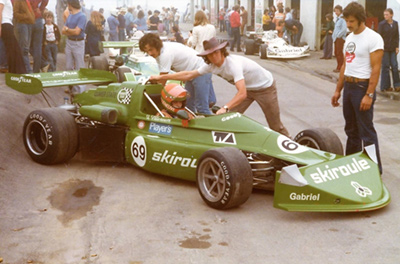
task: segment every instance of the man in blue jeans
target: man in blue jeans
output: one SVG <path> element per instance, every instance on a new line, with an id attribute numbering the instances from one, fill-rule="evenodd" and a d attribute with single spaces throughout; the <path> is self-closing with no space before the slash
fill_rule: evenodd
<path id="1" fill-rule="evenodd" d="M 162 42 L 158 35 L 148 33 L 141 38 L 139 42 L 139 46 L 141 50 L 156 59 L 159 67 L 160 74 L 163 75 L 168 74 L 171 70 L 177 72 L 192 70 L 194 70 L 205 64 L 202 58 L 198 57 L 196 51 L 189 47 L 176 42 Z M 189 96 L 187 100 L 187 107 L 195 113 L 208 114 L 212 114 L 210 106 L 216 103 L 216 99 L 211 79 L 211 74 L 208 74 L 186 81 L 185 85 L 185 89 L 189 92 Z M 161 82 L 164 86 L 166 81 Z"/>
<path id="2" fill-rule="evenodd" d="M 33 73 L 39 73 L 42 68 L 47 65 L 42 65 L 42 47 L 43 29 L 44 25 L 43 21 L 43 17 L 42 15 L 48 3 L 48 0 L 30 0 L 31 8 L 33 9 L 35 16 L 35 22 L 33 25 L 32 30 L 31 47 L 30 51 L 33 57 Z"/>
<path id="3" fill-rule="evenodd" d="M 346 155 L 353 154 L 360 151 L 365 147 L 373 144 L 375 145 L 378 164 L 381 175 L 382 173 L 382 167 L 380 157 L 377 133 L 376 133 L 373 122 L 373 108 L 376 97 L 375 89 L 378 82 L 383 54 L 383 40 L 381 36 L 369 28 L 365 26 L 366 15 L 363 6 L 355 2 L 351 2 L 344 10 L 343 15 L 346 21 L 347 27 L 351 32 L 346 39 L 344 47 L 345 51 L 345 60 L 340 72 L 340 76 L 331 103 L 333 107 L 339 106 L 339 98 L 344 87 L 343 100 L 343 113 L 345 120 L 345 131 L 347 136 Z"/>
<path id="4" fill-rule="evenodd" d="M 390 7 L 384 11 L 384 18 L 386 19 L 380 22 L 378 28 L 378 32 L 382 37 L 384 41 L 384 53 L 382 62 L 381 77 L 381 81 L 380 88 L 382 92 L 389 91 L 393 91 L 400 92 L 400 82 L 398 68 L 397 55 L 399 52 L 399 33 L 398 22 L 393 19 L 393 11 Z M 391 87 L 390 74 L 390 69 L 391 67 L 393 82 L 393 87 Z"/>

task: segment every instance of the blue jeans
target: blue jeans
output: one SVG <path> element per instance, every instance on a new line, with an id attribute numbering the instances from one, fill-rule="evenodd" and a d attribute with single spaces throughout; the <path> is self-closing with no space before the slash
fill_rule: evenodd
<path id="1" fill-rule="evenodd" d="M 376 98 L 376 94 L 374 94 L 373 102 L 370 109 L 366 111 L 360 111 L 360 106 L 362 98 L 365 96 L 368 86 L 368 82 L 351 83 L 345 82 L 343 96 L 343 112 L 345 120 L 345 132 L 347 136 L 346 155 L 354 154 L 363 150 L 363 146 L 375 145 L 379 169 L 382 175 L 382 169 L 379 150 L 378 138 L 373 122 L 373 108 Z"/>
<path id="2" fill-rule="evenodd" d="M 383 91 L 389 89 L 391 84 L 390 75 L 390 69 L 391 67 L 393 83 L 393 87 L 397 88 L 400 87 L 400 83 L 399 76 L 398 68 L 397 55 L 395 51 L 391 52 L 384 52 L 383 58 L 382 58 L 381 79 L 380 90 Z"/>
<path id="3" fill-rule="evenodd" d="M 47 63 L 50 64 L 48 71 L 51 72 L 52 72 L 56 71 L 57 59 L 58 48 L 57 44 L 53 43 L 49 43 L 45 46 L 45 50 L 47 57 Z"/>
<path id="4" fill-rule="evenodd" d="M 85 42 L 84 40 L 80 41 L 74 41 L 67 39 L 66 44 L 65 50 L 66 62 L 66 66 L 65 70 L 78 70 L 81 68 L 85 68 L 86 66 L 84 60 L 85 46 Z M 75 94 L 84 92 L 86 87 L 85 85 L 76 85 L 72 87 L 72 92 Z"/>
<path id="5" fill-rule="evenodd" d="M 226 29 L 228 33 L 228 34 L 231 38 L 232 34 L 231 29 L 231 25 L 229 20 L 225 20 Z"/>
<path id="6" fill-rule="evenodd" d="M 216 98 L 213 87 L 211 79 L 212 74 L 209 73 L 198 77 L 190 81 L 186 81 L 185 88 L 189 94 L 187 101 L 187 107 L 191 110 L 196 113 L 206 114 L 211 115 L 212 113 L 210 109 L 210 103 L 216 103 Z"/>
<path id="7" fill-rule="evenodd" d="M 303 26 L 300 24 L 298 28 L 298 30 L 297 34 L 294 34 L 293 37 L 293 46 L 299 46 L 301 37 L 303 30 Z"/>
<path id="8" fill-rule="evenodd" d="M 44 26 L 42 18 L 37 18 L 34 25 L 33 26 L 32 30 L 31 49 L 31 55 L 32 53 L 34 63 L 33 64 L 33 72 L 38 73 L 39 73 L 41 69 L 41 68 L 46 65 L 42 65 L 42 48 L 43 30 Z"/>
<path id="9" fill-rule="evenodd" d="M 0 68 L 8 68 L 7 61 L 7 59 L 5 47 L 3 40 L 0 37 Z"/>
<path id="10" fill-rule="evenodd" d="M 32 28 L 33 25 L 29 24 L 22 24 L 16 23 L 15 27 L 16 37 L 20 47 L 22 55 L 26 70 L 27 73 L 32 73 L 32 69 L 30 65 L 29 52 L 31 42 Z"/>
<path id="11" fill-rule="evenodd" d="M 126 40 L 125 37 L 125 29 L 123 28 L 119 28 L 118 36 L 118 40 L 120 41 L 124 41 Z"/>
<path id="12" fill-rule="evenodd" d="M 323 50 L 323 57 L 326 58 L 332 58 L 333 48 L 333 43 L 332 34 L 327 33 L 326 36 L 324 45 Z"/>

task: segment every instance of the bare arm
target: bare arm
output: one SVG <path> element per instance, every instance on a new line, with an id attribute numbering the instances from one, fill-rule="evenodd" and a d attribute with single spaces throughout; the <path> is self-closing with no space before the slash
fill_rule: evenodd
<path id="1" fill-rule="evenodd" d="M 366 92 L 367 94 L 372 93 L 374 93 L 378 82 L 381 68 L 381 64 L 383 55 L 383 50 L 378 50 L 371 53 L 370 52 L 370 57 L 371 65 L 372 69 L 370 78 L 368 88 Z M 371 98 L 367 95 L 363 97 L 363 98 L 360 105 L 360 111 L 366 111 L 370 109 L 373 101 L 373 98 Z"/>
<path id="2" fill-rule="evenodd" d="M 238 105 L 245 100 L 247 96 L 247 92 L 244 79 L 243 79 L 236 82 L 235 85 L 238 91 L 236 94 L 226 105 L 228 108 L 229 109 L 233 108 Z M 218 110 L 216 114 L 221 114 L 226 113 L 226 109 L 224 108 L 222 108 Z"/>
<path id="3" fill-rule="evenodd" d="M 2 20 L 2 15 L 4 7 L 4 4 L 0 4 L 0 24 Z M 2 34 L 1 29 L 1 23 L 0 26 L 0 38 L 1 36 L 1 32 Z"/>
<path id="4" fill-rule="evenodd" d="M 342 65 L 340 73 L 335 92 L 331 99 L 331 103 L 333 107 L 337 107 L 341 104 L 337 101 L 339 100 L 341 96 L 341 92 L 344 86 L 344 74 L 346 66 L 346 62 L 344 61 L 343 65 Z"/>
<path id="5" fill-rule="evenodd" d="M 184 71 L 176 73 L 170 74 L 162 74 L 157 76 L 151 76 L 149 80 L 152 81 L 160 81 L 175 80 L 186 81 L 191 80 L 201 75 L 199 73 L 197 70 L 192 70 L 194 71 Z"/>
<path id="6" fill-rule="evenodd" d="M 65 26 L 64 26 L 62 30 L 62 34 L 68 36 L 75 36 L 80 34 L 81 33 L 81 29 L 78 27 L 77 27 L 73 29 L 69 28 Z"/>

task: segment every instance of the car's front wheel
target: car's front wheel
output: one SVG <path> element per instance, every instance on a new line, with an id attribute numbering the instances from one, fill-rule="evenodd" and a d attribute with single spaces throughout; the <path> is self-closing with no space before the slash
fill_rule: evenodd
<path id="1" fill-rule="evenodd" d="M 259 54 L 261 59 L 267 59 L 267 52 L 268 44 L 262 44 L 260 45 Z"/>
<path id="2" fill-rule="evenodd" d="M 251 167 L 245 155 L 239 150 L 235 148 L 226 147 L 208 150 L 202 155 L 197 166 L 196 179 L 199 192 L 203 200 L 211 207 L 217 209 L 226 209 L 238 206 L 246 202 L 252 192 L 253 182 Z"/>
<path id="3" fill-rule="evenodd" d="M 115 70 L 115 74 L 117 78 L 117 81 L 120 83 L 127 81 L 127 79 L 125 75 L 125 73 L 131 73 L 131 70 L 129 68 L 123 67 L 119 67 Z"/>
<path id="4" fill-rule="evenodd" d="M 339 138 L 331 129 L 325 128 L 314 128 L 310 129 L 304 130 L 297 134 L 294 139 L 297 143 L 313 148 L 341 155 L 343 155 L 343 148 L 341 142 Z"/>
<path id="5" fill-rule="evenodd" d="M 254 55 L 254 51 L 255 41 L 251 39 L 247 39 L 246 41 L 245 39 L 244 46 L 244 51 L 245 55 Z"/>
<path id="6" fill-rule="evenodd" d="M 94 56 L 90 58 L 89 64 L 89 68 L 96 69 L 96 70 L 100 70 L 109 71 L 109 66 L 107 58 L 100 56 Z"/>
<path id="7" fill-rule="evenodd" d="M 26 118 L 23 129 L 23 138 L 25 147 L 29 155 L 35 162 L 48 165 L 62 163 L 67 161 L 73 157 L 76 153 L 78 148 L 78 128 L 73 116 L 66 110 L 58 108 L 47 108 L 49 109 L 36 110 L 30 113 L 28 117 Z"/>

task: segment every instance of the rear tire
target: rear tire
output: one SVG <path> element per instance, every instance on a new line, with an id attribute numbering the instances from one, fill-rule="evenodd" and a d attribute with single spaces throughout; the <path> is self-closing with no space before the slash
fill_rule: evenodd
<path id="1" fill-rule="evenodd" d="M 264 44 L 260 45 L 260 51 L 259 49 L 260 54 L 260 58 L 263 59 L 267 59 L 267 52 L 268 44 Z"/>
<path id="2" fill-rule="evenodd" d="M 200 158 L 196 173 L 196 180 L 199 192 L 203 200 L 211 207 L 217 209 L 226 209 L 238 206 L 247 201 L 252 191 L 253 184 L 252 171 L 249 163 L 245 155 L 239 149 L 228 147 L 222 148 L 212 149 L 205 152 Z"/>
<path id="3" fill-rule="evenodd" d="M 343 148 L 340 140 L 336 134 L 330 129 L 326 128 L 314 128 L 310 129 L 304 130 L 297 134 L 294 140 L 298 143 L 309 147 L 336 154 L 343 155 Z"/>
<path id="4" fill-rule="evenodd" d="M 246 41 L 245 39 L 244 46 L 244 51 L 245 55 L 254 55 L 254 51 L 255 41 L 251 39 L 247 39 Z"/>
<path id="5" fill-rule="evenodd" d="M 33 160 L 38 163 L 48 165 L 62 163 L 66 162 L 72 158 L 76 153 L 78 149 L 78 128 L 73 116 L 70 113 L 63 109 L 57 108 L 47 108 L 49 109 L 36 110 L 30 113 L 28 117 L 26 118 L 23 129 L 23 139 L 26 150 Z"/>
<path id="6" fill-rule="evenodd" d="M 90 68 L 94 69 L 99 70 L 109 71 L 109 66 L 107 58 L 99 56 L 94 56 L 90 58 L 89 67 Z"/>

